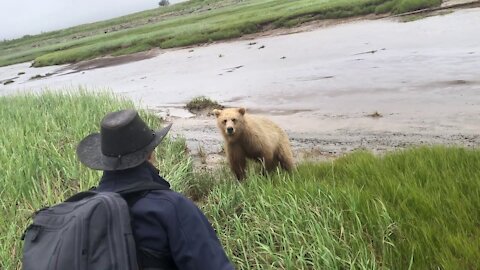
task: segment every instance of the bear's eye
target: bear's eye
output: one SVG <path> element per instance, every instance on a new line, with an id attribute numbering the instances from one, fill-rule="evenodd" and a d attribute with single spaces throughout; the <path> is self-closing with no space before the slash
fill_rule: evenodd
<path id="1" fill-rule="evenodd" d="M 227 120 L 223 120 L 223 123 L 226 124 Z"/>
<path id="2" fill-rule="evenodd" d="M 234 118 L 233 117 L 232 122 L 236 122 L 236 119 Z"/>

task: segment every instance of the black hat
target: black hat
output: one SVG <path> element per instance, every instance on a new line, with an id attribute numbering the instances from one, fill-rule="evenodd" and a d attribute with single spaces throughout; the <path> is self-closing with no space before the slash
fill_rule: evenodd
<path id="1" fill-rule="evenodd" d="M 148 156 L 162 140 L 168 132 L 172 124 L 169 125 L 158 131 L 151 130 L 143 120 L 139 116 L 136 110 L 123 110 L 110 113 L 105 116 L 101 122 L 101 129 L 100 133 L 91 134 L 82 140 L 77 147 L 77 155 L 82 163 L 90 168 L 98 170 L 122 170 L 138 166 L 146 160 Z"/>

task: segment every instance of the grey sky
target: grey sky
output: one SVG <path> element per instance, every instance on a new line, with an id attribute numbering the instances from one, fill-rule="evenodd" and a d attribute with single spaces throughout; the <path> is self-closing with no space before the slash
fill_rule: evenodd
<path id="1" fill-rule="evenodd" d="M 27 34 L 38 34 L 44 32 L 60 29 L 85 23 L 94 22 L 149 9 L 158 7 L 159 0 L 0 0 L 0 40 L 7 39 L 17 38 Z M 181 2 L 181 0 L 170 0 L 170 4 Z"/>

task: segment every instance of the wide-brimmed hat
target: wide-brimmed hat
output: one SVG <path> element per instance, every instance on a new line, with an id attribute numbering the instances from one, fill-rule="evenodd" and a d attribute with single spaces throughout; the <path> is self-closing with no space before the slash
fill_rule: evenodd
<path id="1" fill-rule="evenodd" d="M 100 133 L 94 133 L 89 135 L 80 142 L 77 148 L 77 155 L 82 163 L 88 167 L 97 170 L 122 170 L 138 166 L 146 160 L 148 156 L 162 140 L 168 132 L 172 124 L 169 125 L 160 130 L 156 131 L 149 128 L 147 124 L 143 121 L 135 110 L 122 110 L 107 114 L 101 122 L 101 128 Z"/>

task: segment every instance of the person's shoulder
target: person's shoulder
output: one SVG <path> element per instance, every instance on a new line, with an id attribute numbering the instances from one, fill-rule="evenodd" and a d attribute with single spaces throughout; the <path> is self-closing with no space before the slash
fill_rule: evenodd
<path id="1" fill-rule="evenodd" d="M 143 213 L 147 212 L 152 213 L 163 213 L 169 215 L 173 213 L 181 214 L 186 213 L 191 213 L 196 212 L 196 205 L 189 199 L 183 195 L 177 192 L 169 190 L 152 190 L 136 202 L 132 209 L 136 213 Z"/>
<path id="2" fill-rule="evenodd" d="M 193 203 L 193 202 L 182 194 L 171 190 L 151 190 L 145 197 L 145 199 L 150 200 L 160 200 L 167 201 L 173 204 L 173 205 L 184 204 L 189 204 Z"/>

